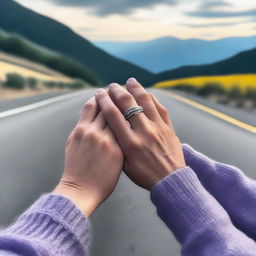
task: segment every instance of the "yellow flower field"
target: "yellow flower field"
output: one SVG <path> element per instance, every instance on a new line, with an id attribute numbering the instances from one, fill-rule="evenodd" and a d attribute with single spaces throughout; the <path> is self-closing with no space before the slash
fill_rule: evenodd
<path id="1" fill-rule="evenodd" d="M 225 89 L 229 90 L 233 87 L 238 87 L 242 90 L 240 91 L 244 91 L 248 88 L 252 88 L 256 89 L 256 74 L 243 74 L 239 75 L 234 75 L 212 76 L 207 76 L 188 78 L 171 80 L 159 82 L 153 85 L 154 87 L 159 88 L 166 88 L 179 85 L 182 84 L 189 84 L 200 87 L 208 83 L 217 83 L 224 87 Z"/>

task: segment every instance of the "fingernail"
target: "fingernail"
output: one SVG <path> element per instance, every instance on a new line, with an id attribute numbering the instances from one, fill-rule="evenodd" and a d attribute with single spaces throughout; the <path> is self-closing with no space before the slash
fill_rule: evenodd
<path id="1" fill-rule="evenodd" d="M 116 83 L 111 83 L 108 87 L 109 89 L 116 88 L 118 86 L 120 86 Z"/>
<path id="2" fill-rule="evenodd" d="M 132 77 L 128 79 L 126 83 L 128 84 L 129 83 L 136 83 L 138 81 L 134 78 Z"/>
<path id="3" fill-rule="evenodd" d="M 101 88 L 96 90 L 96 94 L 99 94 L 104 92 L 106 90 Z"/>

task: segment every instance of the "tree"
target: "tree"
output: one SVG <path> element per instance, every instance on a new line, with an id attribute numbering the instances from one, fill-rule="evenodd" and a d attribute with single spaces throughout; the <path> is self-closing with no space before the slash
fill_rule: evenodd
<path id="1" fill-rule="evenodd" d="M 8 73 L 6 76 L 6 80 L 4 84 L 4 86 L 14 89 L 18 89 L 19 90 L 24 89 L 26 82 L 25 84 L 25 79 L 21 75 L 13 73 Z"/>

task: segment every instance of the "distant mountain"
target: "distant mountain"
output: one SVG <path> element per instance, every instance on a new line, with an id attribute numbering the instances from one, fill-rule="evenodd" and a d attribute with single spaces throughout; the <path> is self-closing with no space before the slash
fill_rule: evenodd
<path id="1" fill-rule="evenodd" d="M 128 77 L 132 76 L 136 77 L 147 85 L 147 81 L 152 78 L 152 74 L 144 69 L 132 64 L 114 57 L 95 46 L 87 40 L 77 34 L 66 26 L 54 20 L 32 11 L 24 7 L 12 0 L 0 0 L 0 29 L 10 32 L 19 34 L 33 42 L 49 49 L 70 57 L 77 60 L 83 64 L 98 75 L 105 83 L 114 82 L 124 83 Z"/>
<path id="2" fill-rule="evenodd" d="M 256 47 L 254 49 L 242 52 L 228 59 L 212 64 L 207 65 L 191 66 L 187 66 L 169 71 L 163 72 L 155 75 L 151 82 L 152 84 L 161 81 L 181 78 L 201 76 L 221 75 L 236 74 L 247 74 L 256 73 Z"/>
<path id="3" fill-rule="evenodd" d="M 156 73 L 189 65 L 198 65 L 214 63 L 233 56 L 242 51 L 251 49 L 256 47 L 256 36 L 252 36 L 250 37 L 233 37 L 210 41 L 195 39 L 184 40 L 171 37 L 164 37 L 149 41 L 125 42 L 97 41 L 94 42 L 95 45 L 103 49 L 109 53 L 115 56 L 140 66 L 152 72 L 156 72 Z"/>
<path id="4" fill-rule="evenodd" d="M 34 12 L 20 5 L 12 0 L 0 0 L 0 28 L 8 32 L 16 33 L 41 46 L 50 50 L 61 53 L 78 61 L 89 69 L 98 74 L 102 81 L 106 83 L 113 82 L 124 83 L 128 77 L 136 77 L 145 86 L 149 86 L 156 82 L 172 79 L 208 75 L 215 75 L 256 73 L 256 49 L 245 51 L 223 61 L 205 65 L 194 65 L 199 61 L 211 56 L 213 62 L 216 57 L 222 59 L 227 58 L 227 53 L 230 54 L 235 51 L 239 51 L 240 47 L 256 47 L 254 44 L 256 37 L 240 38 L 228 38 L 210 42 L 195 39 L 187 40 L 182 40 L 174 38 L 164 38 L 144 43 L 135 43 L 131 45 L 129 44 L 124 44 L 132 53 L 136 49 L 139 60 L 150 65 L 162 65 L 162 60 L 173 65 L 183 65 L 185 61 L 191 61 L 192 65 L 154 74 L 140 67 L 112 56 L 104 51 L 95 46 L 90 42 L 77 34 L 63 24 Z M 169 54 L 166 50 L 169 46 L 171 41 L 173 48 L 173 54 Z M 111 46 L 120 51 L 124 46 Z M 159 56 L 156 60 L 154 56 Z"/>

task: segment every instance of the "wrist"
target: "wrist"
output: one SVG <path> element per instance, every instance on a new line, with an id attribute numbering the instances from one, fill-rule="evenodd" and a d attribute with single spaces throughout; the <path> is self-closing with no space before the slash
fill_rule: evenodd
<path id="1" fill-rule="evenodd" d="M 155 186 L 158 182 L 162 180 L 166 177 L 180 169 L 184 168 L 186 165 L 183 157 L 178 157 L 168 153 L 168 154 L 163 155 L 160 157 L 160 161 L 158 163 L 158 167 L 157 171 L 154 172 L 154 181 L 151 187 L 151 188 Z"/>
<path id="2" fill-rule="evenodd" d="M 54 194 L 60 195 L 69 199 L 75 204 L 77 208 L 79 208 L 82 213 L 89 217 L 95 211 L 98 206 L 97 202 L 91 194 L 85 191 L 78 186 L 64 182 L 61 181 L 54 190 L 53 193 Z"/>

